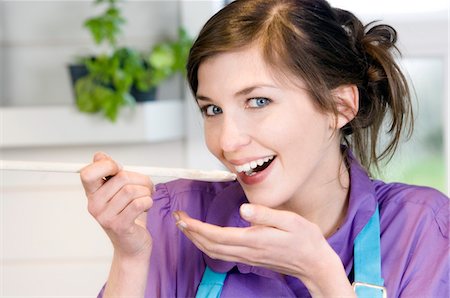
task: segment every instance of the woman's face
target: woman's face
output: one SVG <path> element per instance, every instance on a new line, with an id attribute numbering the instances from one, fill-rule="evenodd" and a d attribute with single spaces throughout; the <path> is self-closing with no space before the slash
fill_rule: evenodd
<path id="1" fill-rule="evenodd" d="M 338 134 L 333 133 L 334 119 L 330 114 L 319 111 L 308 94 L 302 87 L 304 83 L 299 80 L 289 79 L 269 67 L 264 61 L 256 46 L 239 51 L 220 54 L 208 59 L 201 64 L 198 73 L 198 85 L 197 100 L 204 115 L 205 140 L 209 149 L 231 172 L 236 173 L 249 201 L 275 208 L 289 205 L 291 201 L 314 195 L 325 190 L 324 185 L 336 178 L 338 171 L 339 147 Z"/>

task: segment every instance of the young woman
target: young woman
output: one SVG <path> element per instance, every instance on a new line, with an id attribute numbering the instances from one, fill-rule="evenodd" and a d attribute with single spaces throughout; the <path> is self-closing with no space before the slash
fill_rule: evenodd
<path id="1" fill-rule="evenodd" d="M 102 153 L 97 153 L 92 164 L 82 170 L 81 177 L 88 199 L 88 209 L 110 237 L 115 248 L 109 279 L 99 296 L 113 297 L 219 297 L 376 297 L 386 293 L 391 297 L 447 297 L 449 292 L 449 199 L 442 194 L 430 188 L 378 181 L 370 178 L 369 170 L 377 167 L 380 160 L 393 154 L 404 129 L 411 129 L 411 109 L 407 82 L 394 60 L 396 33 L 392 27 L 375 23 L 365 26 L 350 12 L 330 7 L 325 0 L 238 0 L 225 7 L 207 22 L 192 47 L 187 67 L 189 83 L 204 117 L 205 137 L 208 148 L 230 171 L 237 174 L 237 182 L 218 183 L 178 180 L 154 187 L 150 179 L 140 174 L 123 171 L 114 160 Z M 385 116 L 389 117 L 386 147 L 379 150 L 378 138 Z"/>

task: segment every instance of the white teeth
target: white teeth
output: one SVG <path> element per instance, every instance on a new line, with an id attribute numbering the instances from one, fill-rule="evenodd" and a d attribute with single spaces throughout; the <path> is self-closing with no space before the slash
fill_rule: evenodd
<path id="1" fill-rule="evenodd" d="M 235 166 L 235 168 L 238 173 L 242 172 L 246 172 L 247 175 L 251 175 L 252 173 L 255 174 L 251 170 L 256 168 L 257 167 L 262 165 L 267 162 L 268 162 L 274 158 L 274 156 L 268 156 L 270 157 L 266 157 L 249 162 L 241 165 Z"/>
<path id="2" fill-rule="evenodd" d="M 248 162 L 247 164 L 245 164 L 241 166 L 242 168 L 243 169 L 239 172 L 245 171 L 249 171 L 251 170 L 251 166 Z"/>

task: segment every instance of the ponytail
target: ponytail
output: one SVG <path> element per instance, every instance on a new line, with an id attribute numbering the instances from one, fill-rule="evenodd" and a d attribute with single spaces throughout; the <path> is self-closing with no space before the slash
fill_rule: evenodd
<path id="1" fill-rule="evenodd" d="M 378 162 L 384 159 L 390 160 L 398 146 L 403 130 L 407 130 L 407 137 L 411 136 L 413 129 L 413 115 L 410 95 L 407 80 L 395 60 L 394 53 L 401 54 L 396 46 L 397 33 L 393 27 L 384 24 L 376 25 L 375 21 L 364 26 L 351 12 L 335 9 L 338 22 L 348 34 L 351 45 L 362 61 L 363 80 L 358 84 L 359 94 L 359 110 L 356 116 L 343 130 L 343 140 L 355 153 L 363 165 L 369 170 L 373 165 L 377 171 L 379 167 Z M 378 139 L 384 128 L 383 124 L 386 117 L 389 116 L 386 128 L 387 136 L 384 147 L 379 150 Z"/>

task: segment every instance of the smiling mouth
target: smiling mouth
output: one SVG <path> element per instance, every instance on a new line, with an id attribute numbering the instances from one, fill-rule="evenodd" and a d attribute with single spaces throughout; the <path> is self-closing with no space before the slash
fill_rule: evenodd
<path id="1" fill-rule="evenodd" d="M 273 161 L 276 157 L 277 156 L 271 156 L 260 159 L 235 167 L 238 173 L 244 172 L 246 176 L 252 176 L 259 172 L 260 172 L 266 169 Z"/>

